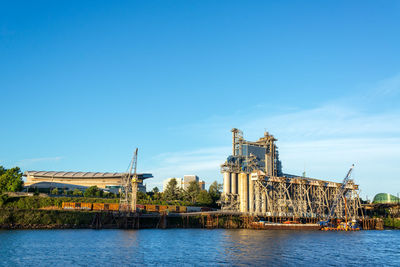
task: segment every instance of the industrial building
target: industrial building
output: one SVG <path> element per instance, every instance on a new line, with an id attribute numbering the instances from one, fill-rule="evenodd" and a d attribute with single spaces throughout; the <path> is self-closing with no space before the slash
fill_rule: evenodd
<path id="1" fill-rule="evenodd" d="M 68 172 L 46 171 L 27 171 L 23 174 L 26 178 L 25 186 L 33 188 L 59 188 L 69 190 L 77 189 L 84 190 L 88 187 L 92 186 L 96 186 L 101 189 L 115 193 L 119 192 L 121 185 L 121 179 L 128 175 L 125 173 L 112 173 L 90 172 Z M 154 177 L 149 173 L 139 173 L 138 176 L 141 182 L 145 179 Z M 138 184 L 138 191 L 146 193 L 146 187 L 142 182 Z"/>
<path id="2" fill-rule="evenodd" d="M 342 218 L 346 215 L 355 219 L 360 216 L 359 211 L 361 206 L 358 193 L 358 185 L 354 184 L 353 180 L 349 180 L 341 189 L 342 184 L 333 182 L 283 173 L 275 137 L 267 132 L 258 141 L 252 142 L 244 140 L 242 131 L 235 128 L 232 131 L 232 153 L 221 167 L 221 171 L 223 175 L 223 192 L 221 200 L 222 209 L 232 211 L 264 216 L 277 216 L 304 218 L 327 218 L 329 214 L 333 214 L 335 218 Z M 344 194 L 336 200 L 337 197 L 343 190 Z"/>

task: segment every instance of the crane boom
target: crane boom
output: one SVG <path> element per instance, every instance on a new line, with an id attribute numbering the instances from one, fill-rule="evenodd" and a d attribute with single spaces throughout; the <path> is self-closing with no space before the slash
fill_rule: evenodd
<path id="1" fill-rule="evenodd" d="M 346 191 L 346 187 L 350 179 L 354 166 L 354 163 L 349 170 L 340 187 L 332 203 L 328 217 L 328 220 L 330 220 L 333 216 L 334 213 L 337 205 L 339 201 L 342 196 L 345 196 L 347 189 Z"/>
<path id="2" fill-rule="evenodd" d="M 121 196 L 120 203 L 121 203 L 120 207 L 121 211 L 129 211 L 136 212 L 136 203 L 138 183 L 139 181 L 137 173 L 137 160 L 138 148 L 135 149 L 132 159 L 130 163 L 129 170 L 121 179 Z"/>
<path id="3" fill-rule="evenodd" d="M 132 175 L 132 170 L 134 166 L 134 174 L 136 174 L 137 161 L 137 157 L 138 149 L 137 147 L 132 158 L 129 171 L 128 173 L 130 178 Z"/>
<path id="4" fill-rule="evenodd" d="M 136 148 L 133 158 L 131 169 L 134 164 L 134 171 L 133 176 L 131 179 L 131 186 L 132 190 L 131 195 L 131 210 L 132 212 L 136 212 L 137 193 L 138 187 L 138 182 L 140 182 L 138 178 L 137 171 L 137 160 L 138 148 Z M 132 174 L 130 171 L 130 175 Z"/>
<path id="5" fill-rule="evenodd" d="M 137 159 L 138 149 L 137 147 L 135 151 L 134 162 L 134 174 L 136 177 L 137 173 Z"/>

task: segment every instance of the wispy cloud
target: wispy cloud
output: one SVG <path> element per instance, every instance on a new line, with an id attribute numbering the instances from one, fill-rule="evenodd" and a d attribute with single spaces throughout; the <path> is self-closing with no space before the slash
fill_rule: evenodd
<path id="1" fill-rule="evenodd" d="M 249 132 L 259 133 L 266 127 L 272 132 L 287 140 L 311 138 L 316 139 L 357 137 L 356 138 L 380 135 L 383 136 L 398 136 L 400 133 L 400 117 L 398 113 L 366 114 L 351 108 L 338 105 L 333 105 L 329 105 L 307 110 L 295 112 L 269 117 L 269 116 L 257 118 L 242 125 L 243 128 Z"/>
<path id="2" fill-rule="evenodd" d="M 278 114 L 271 114 L 267 107 L 259 106 L 256 113 L 253 109 L 246 112 L 242 111 L 230 116 L 209 118 L 201 123 L 183 126 L 180 130 L 185 128 L 202 135 L 217 138 L 219 136 L 228 137 L 230 128 L 235 127 L 242 129 L 247 140 L 254 140 L 260 137 L 265 129 L 280 139 L 278 143 L 285 173 L 301 174 L 305 167 L 308 175 L 323 179 L 329 179 L 340 181 L 351 164 L 356 163 L 356 181 L 361 184 L 363 195 L 372 196 L 379 191 L 397 193 L 390 191 L 394 188 L 400 188 L 400 182 L 396 176 L 400 171 L 399 163 L 400 159 L 400 109 L 396 108 L 370 110 L 371 101 L 365 101 L 365 97 L 355 95 L 347 101 L 339 99 L 324 103 L 319 106 L 301 110 L 295 109 L 288 109 Z M 162 179 L 173 176 L 179 176 L 190 173 L 220 178 L 219 167 L 231 152 L 230 147 L 222 146 L 216 146 L 215 148 L 163 154 L 158 156 L 159 166 L 154 172 L 156 176 Z M 392 102 L 400 91 L 400 74 L 377 83 L 365 94 L 371 95 L 380 95 L 372 100 L 384 107 L 389 98 Z M 224 140 L 225 145 L 231 141 Z"/>
<path id="3" fill-rule="evenodd" d="M 155 179 L 147 181 L 150 187 L 156 186 L 161 187 L 162 185 L 162 180 L 172 177 L 182 177 L 188 174 L 195 174 L 200 176 L 200 178 L 205 180 L 207 184 L 211 183 L 219 178 L 219 168 L 227 154 L 229 154 L 231 147 L 219 147 L 206 148 L 190 151 L 181 151 L 170 153 L 164 153 L 157 155 L 153 160 L 158 163 L 158 167 L 152 170 Z"/>
<path id="4" fill-rule="evenodd" d="M 383 81 L 378 82 L 373 91 L 375 91 L 377 95 L 378 94 L 385 96 L 391 96 L 400 93 L 400 73 L 396 75 L 387 79 L 381 80 Z"/>
<path id="5" fill-rule="evenodd" d="M 395 109 L 389 112 L 369 114 L 353 107 L 331 104 L 307 110 L 269 117 L 260 118 L 249 122 L 243 126 L 244 131 L 254 133 L 260 133 L 266 125 L 279 140 L 278 144 L 283 165 L 284 171 L 296 174 L 300 174 L 305 168 L 308 175 L 318 178 L 340 181 L 343 177 L 347 169 L 352 163 L 356 163 L 356 182 L 360 184 L 363 191 L 362 195 L 372 197 L 375 193 L 384 192 L 392 192 L 393 188 L 400 188 L 400 183 L 396 176 L 400 169 L 397 162 L 400 162 L 400 115 Z"/>
<path id="6" fill-rule="evenodd" d="M 289 142 L 281 144 L 280 149 L 281 159 L 283 160 L 285 169 L 289 172 L 300 173 L 305 168 L 309 175 L 314 177 L 334 179 L 339 182 L 347 169 L 352 163 L 356 164 L 357 182 L 365 185 L 372 186 L 377 180 L 382 181 L 383 178 L 392 182 L 397 180 L 397 175 L 400 171 L 400 167 L 397 163 L 400 158 L 400 138 L 386 138 L 382 139 L 374 138 L 352 138 L 350 139 L 330 139 L 317 141 L 309 140 L 302 142 Z"/>
<path id="7" fill-rule="evenodd" d="M 37 158 L 23 159 L 17 162 L 18 165 L 23 166 L 31 165 L 36 163 L 45 162 L 54 162 L 62 160 L 62 157 L 58 156 L 54 157 L 47 157 Z"/>

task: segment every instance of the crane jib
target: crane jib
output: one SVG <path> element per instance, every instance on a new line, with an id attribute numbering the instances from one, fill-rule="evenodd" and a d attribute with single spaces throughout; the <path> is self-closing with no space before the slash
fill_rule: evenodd
<path id="1" fill-rule="evenodd" d="M 335 211 L 337 205 L 339 201 L 342 197 L 345 197 L 346 190 L 345 189 L 350 179 L 351 174 L 354 167 L 354 164 L 353 164 L 348 172 L 341 185 L 337 193 L 332 202 L 332 203 L 328 217 L 328 221 L 332 218 Z"/>

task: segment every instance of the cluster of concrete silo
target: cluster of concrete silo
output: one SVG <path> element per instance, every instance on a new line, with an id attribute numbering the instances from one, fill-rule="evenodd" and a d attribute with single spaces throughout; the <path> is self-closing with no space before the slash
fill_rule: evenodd
<path id="1" fill-rule="evenodd" d="M 261 213 L 266 213 L 266 198 L 265 193 L 262 192 L 256 184 L 256 181 L 250 179 L 250 175 L 246 173 L 237 173 L 225 171 L 223 174 L 223 194 L 228 198 L 231 196 L 237 195 L 240 204 L 239 209 L 240 212 Z"/>

